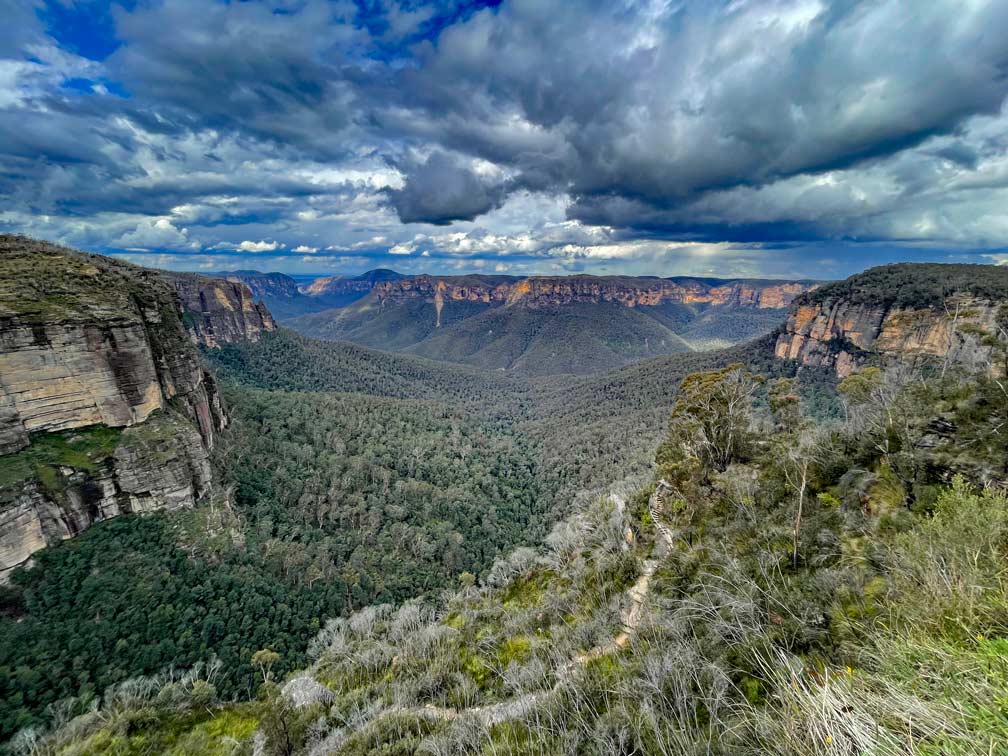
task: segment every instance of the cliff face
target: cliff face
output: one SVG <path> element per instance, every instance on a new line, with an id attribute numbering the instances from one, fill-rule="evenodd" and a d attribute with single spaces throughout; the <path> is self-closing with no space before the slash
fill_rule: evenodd
<path id="1" fill-rule="evenodd" d="M 198 430 L 178 414 L 160 413 L 145 422 L 130 427 L 118 434 L 114 448 L 82 456 L 74 455 L 75 447 L 87 446 L 88 431 L 55 434 L 67 464 L 61 464 L 59 450 L 52 456 L 32 452 L 35 445 L 46 445 L 46 441 L 38 441 L 17 455 L 0 459 L 0 469 L 8 468 L 0 489 L 0 583 L 4 582 L 12 569 L 28 560 L 35 551 L 75 536 L 97 522 L 123 514 L 189 508 L 211 493 L 212 483 L 208 450 Z M 28 466 L 18 464 L 26 459 L 32 460 Z"/>
<path id="2" fill-rule="evenodd" d="M 257 341 L 262 333 L 276 330 L 276 324 L 265 306 L 255 302 L 251 291 L 244 283 L 189 274 L 164 273 L 165 278 L 173 285 L 186 316 L 185 322 L 188 329 L 198 343 L 211 348 L 217 348 L 223 344 L 246 340 Z"/>
<path id="3" fill-rule="evenodd" d="M 848 300 L 829 300 L 795 304 L 776 343 L 775 351 L 777 358 L 797 360 L 803 365 L 832 368 L 839 378 L 846 377 L 872 354 L 913 359 L 929 356 L 949 359 L 958 363 L 976 363 L 990 360 L 991 349 L 983 337 L 996 333 L 995 322 L 1001 305 L 991 300 L 961 294 L 950 296 L 947 304 L 940 309 L 932 307 L 917 308 L 853 302 Z"/>
<path id="4" fill-rule="evenodd" d="M 811 282 L 706 281 L 688 278 L 672 278 L 594 277 L 590 276 L 517 278 L 471 276 L 461 277 L 435 277 L 424 275 L 415 277 L 377 283 L 372 292 L 378 302 L 400 302 L 420 298 L 437 302 L 459 301 L 521 305 L 534 307 L 584 303 L 614 302 L 630 307 L 660 305 L 666 303 L 724 305 L 762 308 L 784 308 L 799 294 L 812 288 Z"/>
<path id="5" fill-rule="evenodd" d="M 221 273 L 218 277 L 234 283 L 245 284 L 255 298 L 270 297 L 292 297 L 297 296 L 299 292 L 297 283 L 293 278 L 281 273 L 264 273 L 253 270 L 240 270 Z"/>
<path id="6" fill-rule="evenodd" d="M 257 339 L 261 332 L 275 328 L 268 312 L 254 304 L 245 286 L 188 275 L 164 274 L 18 237 L 0 236 L 0 456 L 0 516 L 0 577 L 40 547 L 77 534 L 93 522 L 125 512 L 192 506 L 211 491 L 208 453 L 227 421 L 213 378 L 203 368 L 195 344 L 211 346 L 241 338 Z"/>

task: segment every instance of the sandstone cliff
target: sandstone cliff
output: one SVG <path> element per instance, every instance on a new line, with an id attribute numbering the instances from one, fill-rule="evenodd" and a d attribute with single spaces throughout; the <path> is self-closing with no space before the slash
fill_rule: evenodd
<path id="1" fill-rule="evenodd" d="M 722 305 L 770 309 L 787 307 L 795 297 L 813 287 L 813 282 L 738 280 L 717 281 L 691 278 L 618 277 L 577 276 L 524 278 L 485 276 L 441 277 L 422 275 L 374 284 L 373 295 L 378 302 L 401 302 L 411 299 L 428 299 L 442 306 L 447 301 L 458 301 L 538 307 L 582 303 L 614 302 L 628 307 L 655 306 L 666 303 Z"/>
<path id="2" fill-rule="evenodd" d="M 125 512 L 192 506 L 211 491 L 208 452 L 227 421 L 213 378 L 203 368 L 195 344 L 211 346 L 241 338 L 254 338 L 275 327 L 267 311 L 252 302 L 250 291 L 242 285 L 189 275 L 167 274 L 14 236 L 0 236 L 0 456 L 0 516 L 0 577 L 40 547 L 76 534 L 93 522 Z"/>
<path id="3" fill-rule="evenodd" d="M 235 270 L 221 273 L 215 276 L 236 283 L 241 283 L 248 287 L 254 297 L 260 298 L 267 297 L 293 297 L 299 293 L 297 282 L 291 277 L 281 273 L 264 273 L 254 270 Z"/>
<path id="4" fill-rule="evenodd" d="M 394 271 L 386 269 L 376 269 L 354 277 L 333 276 L 318 278 L 300 289 L 303 294 L 314 297 L 323 297 L 327 295 L 343 295 L 353 293 L 368 293 L 379 283 L 401 279 L 402 275 Z"/>
<path id="5" fill-rule="evenodd" d="M 173 285 L 185 314 L 185 324 L 197 343 L 212 348 L 238 341 L 257 341 L 262 333 L 276 330 L 276 325 L 268 309 L 263 305 L 254 301 L 251 291 L 244 283 L 186 273 L 163 273 L 164 277 Z"/>
<path id="6" fill-rule="evenodd" d="M 48 439 L 37 439 L 25 451 L 0 459 L 0 584 L 13 568 L 27 561 L 36 550 L 75 536 L 95 523 L 121 514 L 190 508 L 211 493 L 211 471 L 207 446 L 197 429 L 182 416 L 171 412 L 160 412 L 144 422 L 114 433 L 114 444 L 85 453 L 93 434 L 111 430 L 103 427 L 53 434 Z"/>
<path id="7" fill-rule="evenodd" d="M 1000 285 L 1008 296 L 1008 271 L 989 266 L 898 265 L 874 269 L 796 299 L 775 344 L 777 358 L 797 360 L 803 365 L 830 368 L 841 378 L 874 357 L 916 360 L 934 358 L 981 366 L 989 363 L 1006 308 Z"/>

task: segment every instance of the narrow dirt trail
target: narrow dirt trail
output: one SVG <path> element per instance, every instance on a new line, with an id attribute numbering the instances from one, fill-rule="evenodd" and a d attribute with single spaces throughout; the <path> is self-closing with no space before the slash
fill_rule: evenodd
<path id="1" fill-rule="evenodd" d="M 662 521 L 669 485 L 662 479 L 649 501 L 649 511 L 659 536 L 651 556 L 646 560 L 636 582 L 625 592 L 630 600 L 628 608 L 621 615 L 621 631 L 609 641 L 576 656 L 556 669 L 556 681 L 551 689 L 527 693 L 495 704 L 456 709 L 426 705 L 418 707 L 396 707 L 385 710 L 384 715 L 403 714 L 446 721 L 465 716 L 476 717 L 483 725 L 490 726 L 522 716 L 531 711 L 541 702 L 556 693 L 576 669 L 584 666 L 591 661 L 620 651 L 633 639 L 639 626 L 651 587 L 651 580 L 663 557 L 673 545 L 673 534 Z M 626 502 L 620 497 L 612 495 L 614 502 L 622 510 Z"/>

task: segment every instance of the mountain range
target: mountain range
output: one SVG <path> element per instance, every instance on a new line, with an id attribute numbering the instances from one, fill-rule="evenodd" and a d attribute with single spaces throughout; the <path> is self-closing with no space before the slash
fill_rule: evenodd
<path id="1" fill-rule="evenodd" d="M 780 322 L 782 313 L 795 296 L 814 287 L 816 282 L 750 279 L 564 276 L 522 278 L 511 276 L 404 276 L 388 270 L 375 270 L 354 278 L 320 278 L 299 288 L 291 278 L 245 271 L 228 274 L 228 279 L 245 282 L 286 325 L 306 335 L 492 369 L 511 370 L 530 375 L 585 374 L 618 367 L 646 357 L 729 346 L 769 332 Z"/>

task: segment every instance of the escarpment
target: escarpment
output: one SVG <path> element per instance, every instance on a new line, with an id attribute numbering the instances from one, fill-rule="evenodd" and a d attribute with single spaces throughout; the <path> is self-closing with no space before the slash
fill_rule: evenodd
<path id="1" fill-rule="evenodd" d="M 381 282 L 374 285 L 373 296 L 378 303 L 392 302 L 399 303 L 413 299 L 428 299 L 435 302 L 464 302 L 542 307 L 584 303 L 614 302 L 628 307 L 655 306 L 667 303 L 721 305 L 774 309 L 788 306 L 794 298 L 814 285 L 810 282 L 762 281 L 733 280 L 721 281 L 690 278 L 616 277 L 577 276 L 520 278 L 497 276 L 437 277 L 423 275 Z"/>
<path id="2" fill-rule="evenodd" d="M 16 236 L 0 236 L 0 456 L 0 578 L 40 547 L 77 534 L 92 523 L 122 513 L 193 506 L 212 492 L 209 450 L 228 421 L 213 378 L 203 367 L 196 345 L 214 346 L 239 339 L 253 339 L 276 326 L 264 308 L 255 304 L 244 285 L 189 275 L 166 274 Z"/>
<path id="3" fill-rule="evenodd" d="M 1004 369 L 991 357 L 1008 324 L 1008 270 L 991 266 L 969 265 L 896 265 L 873 269 L 844 281 L 822 287 L 796 299 L 776 341 L 776 357 L 798 361 L 801 365 L 828 368 L 842 378 L 873 357 L 883 359 L 897 357 L 903 360 L 936 358 L 960 364 L 974 364 L 996 372 Z"/>
<path id="4" fill-rule="evenodd" d="M 242 340 L 257 341 L 262 333 L 276 330 L 276 325 L 268 309 L 263 305 L 254 301 L 251 291 L 243 282 L 210 278 L 194 274 L 182 273 L 164 273 L 165 278 L 173 285 L 185 314 L 185 323 L 197 343 L 212 348 Z"/>

